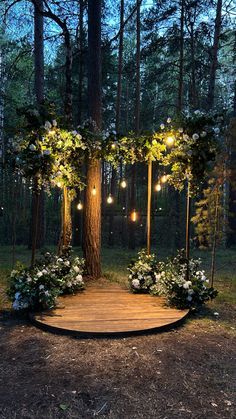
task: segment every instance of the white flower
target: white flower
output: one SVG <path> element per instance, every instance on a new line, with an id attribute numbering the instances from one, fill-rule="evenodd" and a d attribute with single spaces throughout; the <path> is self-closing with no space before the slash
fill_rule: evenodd
<path id="1" fill-rule="evenodd" d="M 18 301 L 16 300 L 15 300 L 12 305 L 13 309 L 15 310 L 19 310 L 20 309 L 20 305 Z"/>
<path id="2" fill-rule="evenodd" d="M 132 282 L 132 286 L 136 289 L 140 288 L 140 284 L 138 279 L 133 279 Z"/>
<path id="3" fill-rule="evenodd" d="M 160 127 L 163 131 L 165 127 L 165 125 L 163 124 L 161 124 Z"/>
<path id="4" fill-rule="evenodd" d="M 65 261 L 64 265 L 65 263 L 65 266 L 70 266 L 70 262 L 69 261 Z"/>
<path id="5" fill-rule="evenodd" d="M 44 294 L 46 295 L 44 296 L 49 296 L 50 294 L 48 290 L 45 290 Z"/>
<path id="6" fill-rule="evenodd" d="M 77 135 L 79 133 L 75 130 L 73 130 L 72 133 L 72 135 Z"/>
<path id="7" fill-rule="evenodd" d="M 201 111 L 199 110 L 195 110 L 194 113 L 196 115 L 200 115 L 201 113 Z"/>
<path id="8" fill-rule="evenodd" d="M 57 122 L 54 118 L 54 120 L 52 120 L 52 124 L 55 128 L 57 126 Z"/>
<path id="9" fill-rule="evenodd" d="M 43 290 L 44 289 L 44 285 L 42 284 L 40 285 L 39 286 L 39 290 Z"/>
<path id="10" fill-rule="evenodd" d="M 37 274 L 38 279 L 39 278 L 43 276 L 43 274 L 40 270 Z"/>
<path id="11" fill-rule="evenodd" d="M 192 296 L 188 295 L 187 297 L 187 301 L 191 302 L 192 300 Z"/>
<path id="12" fill-rule="evenodd" d="M 155 278 L 156 280 L 160 280 L 162 275 L 160 273 L 158 274 L 155 273 Z"/>
<path id="13" fill-rule="evenodd" d="M 218 128 L 214 128 L 214 132 L 217 134 L 221 133 L 220 132 L 220 129 Z"/>
<path id="14" fill-rule="evenodd" d="M 78 266 L 74 266 L 73 268 L 76 273 L 79 273 L 80 272 L 80 268 Z"/>
<path id="15" fill-rule="evenodd" d="M 179 133 L 183 133 L 183 131 L 184 131 L 182 127 L 181 127 L 178 129 Z"/>
<path id="16" fill-rule="evenodd" d="M 200 135 L 202 138 L 206 137 L 207 134 L 206 131 L 202 131 L 200 134 Z"/>
<path id="17" fill-rule="evenodd" d="M 192 137 L 193 140 L 195 140 L 199 139 L 199 135 L 196 133 L 194 133 Z"/>
<path id="18" fill-rule="evenodd" d="M 16 292 L 15 295 L 15 300 L 18 300 L 20 298 L 21 294 L 20 292 Z"/>
<path id="19" fill-rule="evenodd" d="M 171 118 L 169 116 L 167 119 L 167 123 L 171 123 Z"/>
<path id="20" fill-rule="evenodd" d="M 215 315 L 213 316 L 219 316 L 219 313 L 217 312 L 212 313 Z"/>
<path id="21" fill-rule="evenodd" d="M 46 130 L 50 130 L 52 126 L 50 122 L 48 121 L 46 121 L 44 126 Z"/>
<path id="22" fill-rule="evenodd" d="M 63 259 L 62 258 L 58 258 L 57 261 L 59 262 L 63 262 Z"/>
<path id="23" fill-rule="evenodd" d="M 43 269 L 42 272 L 43 275 L 46 275 L 48 273 L 46 269 Z"/>
<path id="24" fill-rule="evenodd" d="M 76 279 L 78 282 L 83 282 L 83 280 L 82 275 L 78 275 L 77 274 Z"/>
<path id="25" fill-rule="evenodd" d="M 31 151 L 35 151 L 36 150 L 36 146 L 34 144 L 30 144 L 29 148 Z"/>
<path id="26" fill-rule="evenodd" d="M 186 133 L 185 135 L 184 133 L 183 138 L 185 141 L 189 139 L 189 137 Z"/>
<path id="27" fill-rule="evenodd" d="M 44 150 L 43 153 L 45 155 L 50 155 L 51 153 L 51 151 L 47 149 L 48 150 Z"/>

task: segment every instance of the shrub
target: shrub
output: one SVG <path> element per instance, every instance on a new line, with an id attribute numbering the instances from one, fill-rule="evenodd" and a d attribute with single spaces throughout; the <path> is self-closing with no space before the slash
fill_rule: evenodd
<path id="1" fill-rule="evenodd" d="M 143 292 L 148 293 L 153 285 L 156 283 L 158 273 L 157 266 L 157 261 L 155 255 L 148 255 L 146 251 L 144 249 L 138 253 L 138 260 L 132 261 L 128 268 L 129 273 L 129 281 L 130 287 L 133 292 Z"/>
<path id="2" fill-rule="evenodd" d="M 36 310 L 52 308 L 54 307 L 58 296 L 62 294 L 73 293 L 84 288 L 83 276 L 84 270 L 84 260 L 78 257 L 73 258 L 70 249 L 61 256 L 56 255 L 48 252 L 40 259 L 36 263 L 34 267 L 29 267 L 27 268 L 18 263 L 16 268 L 11 272 L 10 281 L 10 285 L 8 293 L 12 302 L 13 309 L 18 310 Z"/>

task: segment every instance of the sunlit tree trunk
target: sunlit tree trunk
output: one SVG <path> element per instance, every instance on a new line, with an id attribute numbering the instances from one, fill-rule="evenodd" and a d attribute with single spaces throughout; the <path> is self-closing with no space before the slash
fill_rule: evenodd
<path id="1" fill-rule="evenodd" d="M 101 187 L 101 162 L 95 158 L 87 158 L 87 175 L 86 180 L 87 186 L 85 192 L 84 223 L 83 238 L 83 248 L 88 274 L 92 277 L 97 278 L 101 276 Z M 96 124 L 96 129 L 100 131 L 102 118 L 101 115 L 101 0 L 89 0 L 88 3 L 88 94 L 89 116 Z"/>
<path id="2" fill-rule="evenodd" d="M 60 254 L 70 246 L 72 238 L 72 228 L 71 207 L 71 199 L 70 194 L 67 187 L 65 185 L 63 188 L 63 196 L 61 210 L 61 234 L 59 243 L 58 252 Z"/>

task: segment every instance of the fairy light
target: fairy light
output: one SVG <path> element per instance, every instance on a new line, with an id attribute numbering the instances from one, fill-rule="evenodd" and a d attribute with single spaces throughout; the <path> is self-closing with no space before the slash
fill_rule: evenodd
<path id="1" fill-rule="evenodd" d="M 161 183 L 166 183 L 168 179 L 168 177 L 165 173 L 161 178 L 160 181 L 161 179 Z"/>
<path id="2" fill-rule="evenodd" d="M 113 198 L 110 194 L 107 199 L 107 203 L 110 204 L 114 203 L 113 202 Z"/>
<path id="3" fill-rule="evenodd" d="M 116 144 L 114 143 L 112 143 L 111 146 L 112 149 L 115 149 L 116 148 Z"/>
<path id="4" fill-rule="evenodd" d="M 124 178 L 121 182 L 120 187 L 121 185 L 121 188 L 125 189 L 127 187 L 127 183 L 125 179 Z"/>
<path id="5" fill-rule="evenodd" d="M 171 147 L 174 143 L 175 140 L 173 136 L 168 136 L 166 139 L 166 145 Z"/>
<path id="6" fill-rule="evenodd" d="M 155 186 L 155 191 L 157 192 L 161 191 L 162 188 L 160 182 L 158 182 Z"/>
<path id="7" fill-rule="evenodd" d="M 132 222 L 136 222 L 138 217 L 137 214 L 136 210 L 134 209 L 131 214 L 131 220 Z"/>
<path id="8" fill-rule="evenodd" d="M 83 205 L 81 201 L 77 204 L 77 208 L 80 212 L 83 208 Z"/>
<path id="9" fill-rule="evenodd" d="M 92 195 L 95 196 L 97 192 L 96 189 L 95 185 L 92 190 Z"/>

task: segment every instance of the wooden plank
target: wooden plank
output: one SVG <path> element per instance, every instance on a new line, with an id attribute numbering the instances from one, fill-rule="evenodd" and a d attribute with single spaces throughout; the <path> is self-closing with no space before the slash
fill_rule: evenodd
<path id="1" fill-rule="evenodd" d="M 60 301 L 65 307 L 42 313 L 34 314 L 33 319 L 38 325 L 63 331 L 72 331 L 90 333 L 99 333 L 103 334 L 110 333 L 123 333 L 162 328 L 180 321 L 188 314 L 188 310 L 178 310 L 165 306 L 165 298 L 155 297 L 144 294 L 133 294 L 116 284 L 105 284 L 97 286 L 96 284 L 90 283 L 87 289 L 83 292 L 76 295 L 60 297 Z"/>

